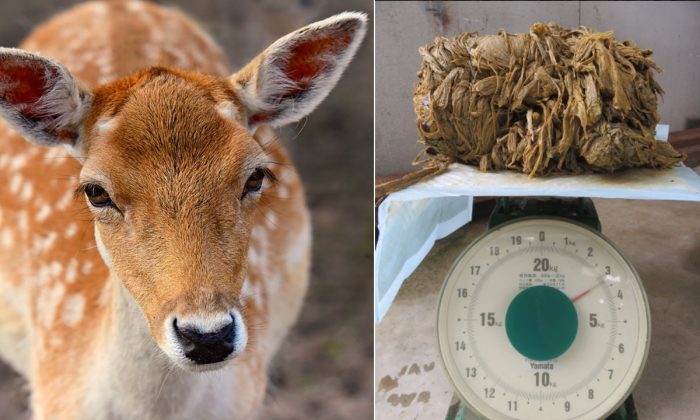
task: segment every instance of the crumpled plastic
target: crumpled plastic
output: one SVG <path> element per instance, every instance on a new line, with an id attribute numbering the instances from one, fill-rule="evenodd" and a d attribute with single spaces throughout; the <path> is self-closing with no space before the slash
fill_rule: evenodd
<path id="1" fill-rule="evenodd" d="M 557 173 L 609 172 L 631 167 L 670 168 L 685 159 L 685 155 L 677 151 L 668 143 L 654 140 L 654 136 L 659 117 L 656 111 L 658 97 L 664 92 L 654 79 L 654 72 L 661 70 L 651 58 L 652 50 L 639 48 L 629 41 L 620 42 L 613 37 L 613 32 L 594 32 L 584 27 L 572 30 L 549 24 L 535 23 L 528 33 L 510 34 L 502 30 L 496 35 L 479 36 L 475 33 L 464 33 L 453 39 L 437 38 L 433 44 L 419 49 L 423 61 L 414 95 L 414 106 L 417 117 L 417 127 L 425 148 L 415 161 L 434 173 L 454 162 L 476 165 L 483 171 L 506 169 L 527 173 L 531 177 Z"/>

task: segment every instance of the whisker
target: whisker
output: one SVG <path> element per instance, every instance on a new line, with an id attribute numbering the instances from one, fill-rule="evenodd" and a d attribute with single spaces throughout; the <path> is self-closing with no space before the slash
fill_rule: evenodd
<path id="1" fill-rule="evenodd" d="M 173 365 L 169 364 L 168 369 L 161 383 L 160 387 L 153 404 L 154 407 L 157 407 L 157 404 L 165 384 L 171 373 L 174 369 Z"/>
<path id="2" fill-rule="evenodd" d="M 67 158 L 74 159 L 86 159 L 86 157 L 82 156 L 75 157 L 72 155 L 68 155 L 64 156 L 55 156 L 49 157 L 43 156 L 38 158 L 44 160 L 63 159 L 69 159 Z"/>
<path id="3" fill-rule="evenodd" d="M 297 123 L 297 127 L 302 121 L 303 123 L 303 124 L 301 128 L 291 140 L 293 140 L 292 141 L 297 139 L 306 126 L 309 118 L 308 117 L 304 117 L 302 120 Z"/>

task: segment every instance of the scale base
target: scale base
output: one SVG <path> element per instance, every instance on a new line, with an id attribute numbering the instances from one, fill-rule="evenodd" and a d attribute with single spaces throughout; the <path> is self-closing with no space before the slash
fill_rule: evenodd
<path id="1" fill-rule="evenodd" d="M 508 221 L 524 217 L 533 216 L 552 216 L 566 218 L 574 220 L 584 224 L 598 231 L 601 231 L 601 225 L 593 202 L 590 198 L 582 197 L 577 198 L 561 197 L 501 197 L 496 200 L 496 205 L 490 217 L 488 225 L 488 229 L 492 229 L 497 226 Z"/>
<path id="2" fill-rule="evenodd" d="M 446 416 L 444 420 L 483 420 L 483 417 L 478 416 L 462 403 L 456 395 L 454 395 Z M 638 420 L 638 416 L 635 407 L 632 395 L 630 395 L 625 401 L 625 403 L 620 406 L 610 415 L 605 420 Z"/>

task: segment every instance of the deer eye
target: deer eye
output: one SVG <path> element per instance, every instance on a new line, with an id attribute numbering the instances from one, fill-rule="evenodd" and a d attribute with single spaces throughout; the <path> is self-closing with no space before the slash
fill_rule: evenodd
<path id="1" fill-rule="evenodd" d="M 254 172 L 250 176 L 246 182 L 243 191 L 242 198 L 246 196 L 249 192 L 255 192 L 259 191 L 262 187 L 263 182 L 265 177 L 265 171 L 261 168 L 256 168 Z"/>
<path id="2" fill-rule="evenodd" d="M 103 188 L 98 185 L 94 184 L 88 184 L 84 190 L 87 197 L 91 205 L 98 208 L 105 207 L 113 205 L 112 201 L 109 195 Z"/>

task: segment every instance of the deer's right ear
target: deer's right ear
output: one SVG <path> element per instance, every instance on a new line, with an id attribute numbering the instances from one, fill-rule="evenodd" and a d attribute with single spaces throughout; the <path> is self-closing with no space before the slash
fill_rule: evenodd
<path id="1" fill-rule="evenodd" d="M 92 98 L 91 93 L 78 82 L 62 64 L 18 49 L 0 48 L 0 116 L 4 117 L 9 123 L 27 139 L 34 143 L 46 146 L 66 145 L 74 148 L 77 144 L 80 127 L 84 120 Z"/>

